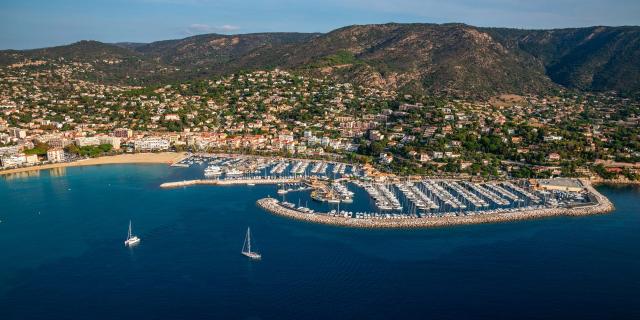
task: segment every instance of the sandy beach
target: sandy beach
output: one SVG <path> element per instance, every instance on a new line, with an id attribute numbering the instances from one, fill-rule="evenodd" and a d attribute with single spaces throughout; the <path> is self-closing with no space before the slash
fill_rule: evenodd
<path id="1" fill-rule="evenodd" d="M 71 162 L 58 163 L 35 166 L 5 170 L 0 171 L 0 175 L 4 175 L 16 173 L 40 170 L 69 167 L 99 165 L 137 163 L 144 164 L 172 164 L 180 160 L 186 156 L 186 153 L 166 152 L 161 153 L 147 153 L 125 154 L 92 158 Z"/>

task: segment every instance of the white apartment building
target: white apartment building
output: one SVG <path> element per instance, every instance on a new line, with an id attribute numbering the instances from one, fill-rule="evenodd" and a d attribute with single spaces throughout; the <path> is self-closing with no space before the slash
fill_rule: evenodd
<path id="1" fill-rule="evenodd" d="M 145 138 L 136 140 L 134 143 L 134 149 L 137 151 L 154 151 L 167 150 L 170 146 L 169 141 L 161 138 L 155 137 L 147 137 Z"/>
<path id="2" fill-rule="evenodd" d="M 0 158 L 0 165 L 3 167 L 12 167 L 21 165 L 25 163 L 26 161 L 25 156 L 22 154 L 18 155 L 14 155 L 6 156 Z"/>
<path id="3" fill-rule="evenodd" d="M 47 151 L 47 159 L 51 162 L 61 162 L 65 161 L 64 150 L 60 148 L 52 148 Z"/>
<path id="4" fill-rule="evenodd" d="M 17 128 L 10 128 L 9 130 L 9 134 L 13 137 L 20 139 L 23 139 L 27 137 L 27 131 L 23 129 Z"/>
<path id="5" fill-rule="evenodd" d="M 104 136 L 100 136 L 102 137 L 99 137 L 99 143 L 102 144 L 108 144 L 112 145 L 112 149 L 115 150 L 119 150 L 120 148 L 121 139 L 117 137 Z"/>
<path id="6" fill-rule="evenodd" d="M 79 137 L 74 139 L 75 143 L 78 147 L 92 146 L 96 146 L 100 145 L 100 139 L 97 137 Z"/>
<path id="7" fill-rule="evenodd" d="M 34 164 L 38 163 L 38 156 L 36 155 L 14 154 L 16 155 L 5 156 L 0 159 L 0 165 L 3 167 L 12 167 L 19 166 L 25 164 Z"/>

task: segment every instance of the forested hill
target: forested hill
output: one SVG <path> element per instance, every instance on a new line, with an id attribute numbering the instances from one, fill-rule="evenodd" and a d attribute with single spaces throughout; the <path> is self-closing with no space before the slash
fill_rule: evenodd
<path id="1" fill-rule="evenodd" d="M 81 76 L 91 80 L 143 84 L 180 81 L 254 69 L 284 68 L 300 72 L 402 91 L 428 93 L 442 93 L 460 96 L 485 96 L 501 93 L 542 93 L 562 87 L 591 91 L 618 91 L 624 93 L 640 93 L 640 27 L 597 27 L 545 30 L 527 30 L 496 28 L 480 28 L 463 24 L 391 24 L 347 26 L 327 33 L 266 33 L 231 35 L 210 34 L 150 43 L 127 43 L 109 44 L 92 41 L 83 41 L 66 46 L 22 51 L 10 50 L 0 51 L 0 64 L 6 65 L 30 59 L 57 60 L 94 64 L 94 71 Z"/>

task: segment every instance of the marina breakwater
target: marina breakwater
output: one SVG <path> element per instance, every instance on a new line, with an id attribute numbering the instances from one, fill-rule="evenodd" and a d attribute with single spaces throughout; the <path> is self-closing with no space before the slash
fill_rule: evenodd
<path id="1" fill-rule="evenodd" d="M 273 198 L 265 198 L 257 200 L 257 205 L 263 209 L 273 214 L 289 218 L 310 222 L 330 225 L 363 228 L 398 228 L 402 229 L 440 227 L 459 225 L 516 221 L 558 216 L 582 216 L 608 213 L 614 210 L 613 204 L 606 198 L 587 184 L 587 189 L 593 197 L 591 204 L 577 207 L 533 208 L 524 208 L 511 211 L 459 216 L 426 217 L 422 218 L 417 217 L 395 218 L 358 218 L 335 216 L 325 213 L 308 213 L 284 206 L 277 200 Z"/>
<path id="2" fill-rule="evenodd" d="M 204 179 L 200 179 L 180 181 L 162 183 L 160 186 L 162 188 L 174 188 L 191 186 L 198 185 L 240 185 L 253 184 L 257 185 L 260 184 L 271 184 L 292 183 L 302 182 L 302 178 L 282 178 L 280 179 L 226 179 L 220 180 Z"/>

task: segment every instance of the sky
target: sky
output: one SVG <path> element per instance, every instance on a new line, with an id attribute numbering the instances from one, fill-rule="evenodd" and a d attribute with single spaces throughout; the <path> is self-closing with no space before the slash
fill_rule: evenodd
<path id="1" fill-rule="evenodd" d="M 242 33 L 291 31 L 296 32 L 326 32 L 346 25 L 397 22 L 441 23 L 458 22 L 478 26 L 542 29 L 591 26 L 596 25 L 640 25 L 640 0 L 397 0 L 156 0 L 0 0 L 0 49 L 28 49 L 73 43 L 80 40 L 95 40 L 105 42 L 149 42 L 161 40 L 182 38 L 198 34 L 211 33 L 231 34 Z"/>

